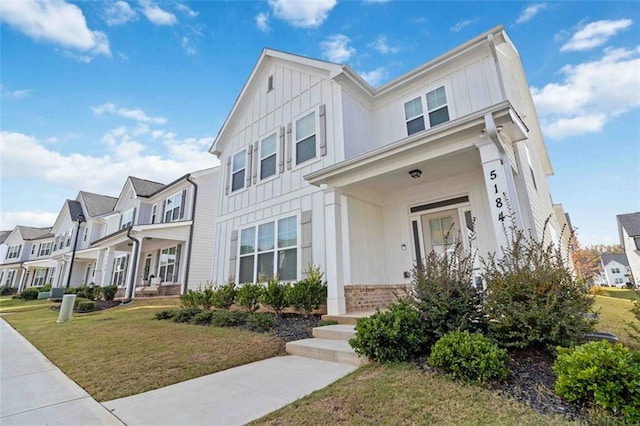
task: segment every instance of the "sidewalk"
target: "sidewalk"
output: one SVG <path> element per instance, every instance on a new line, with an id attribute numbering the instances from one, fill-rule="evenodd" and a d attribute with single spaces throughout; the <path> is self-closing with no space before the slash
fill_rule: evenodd
<path id="1" fill-rule="evenodd" d="M 3 426 L 22 424 L 37 425 L 41 424 L 54 425 L 123 425 L 120 421 L 79 386 L 63 373 L 5 321 L 0 317 L 0 422 Z"/>

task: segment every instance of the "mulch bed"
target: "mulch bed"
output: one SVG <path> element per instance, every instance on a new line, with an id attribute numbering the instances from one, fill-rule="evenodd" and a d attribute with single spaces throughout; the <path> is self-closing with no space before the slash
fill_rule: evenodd
<path id="1" fill-rule="evenodd" d="M 317 325 L 320 320 L 320 315 L 311 315 L 307 318 L 301 315 L 295 314 L 284 314 L 278 318 L 278 324 L 274 329 L 270 331 L 271 334 L 282 339 L 286 342 L 294 341 L 313 337 L 312 330 Z"/>
<path id="2" fill-rule="evenodd" d="M 123 302 L 119 301 L 105 301 L 101 300 L 99 301 L 95 301 L 96 305 L 94 311 L 97 311 L 112 308 L 118 306 Z M 60 311 L 61 305 L 62 304 L 56 304 L 52 306 L 51 305 L 50 309 L 56 311 Z M 74 313 L 78 313 L 77 309 L 72 310 Z"/>

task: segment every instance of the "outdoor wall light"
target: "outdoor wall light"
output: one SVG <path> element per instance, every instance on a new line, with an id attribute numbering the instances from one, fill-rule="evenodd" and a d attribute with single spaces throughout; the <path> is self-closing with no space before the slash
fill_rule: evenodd
<path id="1" fill-rule="evenodd" d="M 415 169 L 408 172 L 411 177 L 415 179 L 420 178 L 421 174 L 422 176 L 422 171 L 419 169 Z"/>
<path id="2" fill-rule="evenodd" d="M 401 246 L 401 250 L 404 251 L 406 251 L 407 247 L 406 244 L 402 244 Z"/>

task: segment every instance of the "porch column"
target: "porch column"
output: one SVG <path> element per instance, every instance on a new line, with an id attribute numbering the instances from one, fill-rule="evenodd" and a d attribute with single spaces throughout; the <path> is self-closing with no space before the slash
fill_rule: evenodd
<path id="1" fill-rule="evenodd" d="M 127 266 L 126 274 L 125 287 L 125 297 L 135 298 L 135 291 L 136 283 L 138 275 L 138 265 L 140 256 L 141 248 L 141 243 L 138 239 L 133 244 L 131 252 L 129 258 L 129 262 Z"/>
<path id="2" fill-rule="evenodd" d="M 100 281 L 95 281 L 99 286 L 103 287 L 111 284 L 111 281 L 113 273 L 113 266 L 115 250 L 112 248 L 107 248 L 105 252 L 103 257 L 103 261 L 101 267 L 102 271 L 102 275 Z"/>
<path id="3" fill-rule="evenodd" d="M 529 165 L 527 161 L 523 161 L 522 151 L 524 153 L 526 140 L 522 140 L 516 142 L 513 144 L 518 171 L 515 181 L 516 188 L 522 202 L 520 203 L 524 227 L 530 231 L 534 239 L 538 241 L 537 231 L 532 210 L 532 206 L 525 178 L 525 173 L 529 173 Z"/>
<path id="4" fill-rule="evenodd" d="M 95 275 L 93 278 L 93 282 L 97 285 L 101 285 L 103 278 L 103 271 L 104 265 L 107 249 L 101 249 L 98 253 L 98 257 L 97 257 L 95 266 L 96 270 L 95 271 Z"/>
<path id="5" fill-rule="evenodd" d="M 522 228 L 522 221 L 510 163 L 508 157 L 499 151 L 495 143 L 489 138 L 484 138 L 475 144 L 480 153 L 489 205 L 491 213 L 491 220 L 496 240 L 496 251 L 501 254 L 500 247 L 507 247 L 507 235 L 512 222 L 517 228 Z M 509 218 L 509 211 L 507 207 L 508 202 L 515 217 Z"/>
<path id="6" fill-rule="evenodd" d="M 346 313 L 346 308 L 344 292 L 343 267 L 342 226 L 341 197 L 339 193 L 331 188 L 325 191 L 324 196 L 325 222 L 325 244 L 326 260 L 325 271 L 328 288 L 327 311 L 329 315 L 340 315 Z"/>

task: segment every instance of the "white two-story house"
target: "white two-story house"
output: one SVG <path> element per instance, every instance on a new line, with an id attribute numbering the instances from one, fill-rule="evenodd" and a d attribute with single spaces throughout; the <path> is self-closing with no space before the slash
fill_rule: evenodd
<path id="1" fill-rule="evenodd" d="M 604 283 L 609 286 L 621 288 L 625 287 L 629 283 L 631 282 L 631 277 L 627 257 L 624 253 L 614 253 L 610 254 L 605 254 L 601 255 L 601 265 L 603 273 Z"/>
<path id="2" fill-rule="evenodd" d="M 16 287 L 21 290 L 28 286 L 35 285 L 43 285 L 50 282 L 52 270 L 45 268 L 40 268 L 36 280 L 33 275 L 28 274 L 28 268 L 24 265 L 28 261 L 43 257 L 52 240 L 51 227 L 37 228 L 17 225 L 6 237 L 4 243 L 6 246 L 5 256 L 0 260 L 0 282 L 2 286 Z"/>
<path id="3" fill-rule="evenodd" d="M 328 284 L 328 313 L 337 315 L 387 304 L 410 283 L 412 267 L 431 251 L 442 252 L 458 237 L 481 253 L 494 252 L 506 244 L 504 229 L 513 220 L 518 227 L 531 229 L 534 238 L 559 241 L 562 228 L 556 214 L 564 215 L 561 208 L 554 209 L 546 180 L 552 169 L 518 52 L 501 25 L 380 87 L 373 88 L 347 66 L 326 62 L 268 49 L 263 51 L 209 152 L 219 157 L 222 167 L 215 238 L 217 247 L 214 268 L 216 281 L 254 282 L 276 275 L 283 281 L 300 280 L 309 265 L 320 265 Z"/>
<path id="4" fill-rule="evenodd" d="M 636 286 L 640 285 L 640 211 L 634 213 L 622 214 L 617 216 L 617 222 L 618 226 L 620 243 L 624 249 L 627 259 L 630 272 L 628 280 Z"/>
<path id="5" fill-rule="evenodd" d="M 119 286 L 118 297 L 132 298 L 146 286 L 154 286 L 154 295 L 178 295 L 190 288 L 195 289 L 211 281 L 214 249 L 213 235 L 215 220 L 219 167 L 188 173 L 168 185 L 130 176 L 125 183 L 112 211 L 104 216 L 105 227 L 102 236 L 92 241 L 91 246 L 98 254 L 96 264 L 95 283 L 102 286 L 113 284 Z"/>

